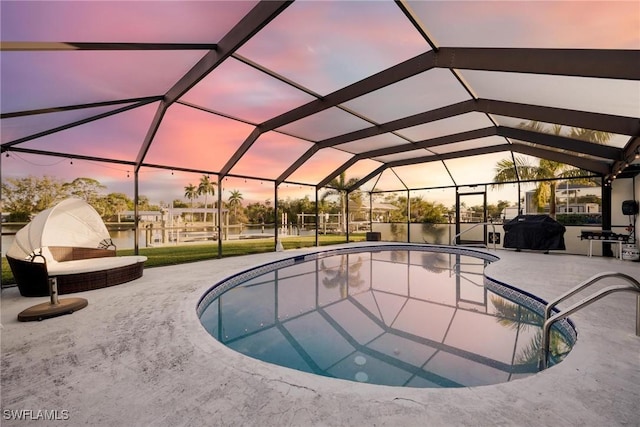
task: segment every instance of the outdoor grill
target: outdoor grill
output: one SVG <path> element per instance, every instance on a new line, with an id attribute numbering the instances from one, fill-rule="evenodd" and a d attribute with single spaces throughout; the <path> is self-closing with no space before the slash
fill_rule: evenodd
<path id="1" fill-rule="evenodd" d="M 504 242 L 504 248 L 526 249 L 537 250 L 566 250 L 565 246 L 564 237 L 565 227 L 547 215 L 519 215 L 503 225 L 505 231 Z"/>

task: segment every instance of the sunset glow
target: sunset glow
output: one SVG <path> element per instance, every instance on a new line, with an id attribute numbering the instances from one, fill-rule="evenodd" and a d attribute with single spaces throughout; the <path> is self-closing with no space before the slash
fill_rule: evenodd
<path id="1" fill-rule="evenodd" d="M 140 186 L 154 199 L 169 200 L 182 197 L 183 188 L 193 176 L 208 174 L 215 176 L 227 165 L 229 175 L 271 183 L 245 190 L 256 197 L 272 197 L 272 183 L 314 145 L 347 135 L 359 135 L 320 149 L 285 179 L 314 186 L 358 154 L 500 125 L 513 127 L 526 119 L 468 111 L 378 134 L 374 131 L 387 123 L 478 98 L 634 117 L 640 112 L 640 82 L 636 80 L 447 68 L 445 64 L 366 91 L 269 129 L 239 152 L 257 126 L 314 102 L 423 53 L 432 51 L 429 40 L 437 47 L 493 47 L 640 50 L 640 3 L 633 1 L 409 1 L 405 3 L 428 39 L 407 19 L 405 12 L 394 1 L 295 1 L 234 50 L 231 56 L 202 76 L 168 107 L 157 130 L 152 127 L 154 117 L 162 106 L 157 101 L 93 121 L 86 119 L 135 104 L 87 105 L 143 97 L 164 97 L 217 44 L 223 42 L 233 28 L 256 7 L 257 1 L 135 1 L 125 2 L 93 1 L 2 1 L 2 42 L 57 42 L 60 46 L 19 50 L 3 48 L 1 55 L 1 114 L 19 113 L 2 119 L 1 142 L 17 150 L 2 156 L 2 178 L 48 175 L 63 177 L 92 176 L 119 191 L 133 193 L 133 173 L 139 167 Z M 363 177 L 387 162 L 503 144 L 505 149 L 496 153 L 394 168 L 366 184 L 362 188 L 393 189 L 450 186 L 491 181 L 495 162 L 509 153 L 509 140 L 496 136 L 383 155 L 357 162 L 344 170 L 348 178 Z M 73 43 L 203 43 L 185 49 L 75 48 Z M 620 133 L 610 145 L 623 149 L 633 135 Z M 38 137 L 38 133 L 83 120 L 88 122 Z M 176 184 L 145 181 L 156 173 Z M 142 145 L 151 133 L 154 139 L 145 153 Z M 179 180 L 180 169 L 195 171 Z M 82 156 L 113 161 L 99 164 Z M 38 115 L 21 113 L 44 108 Z M 157 171 L 144 165 L 157 165 L 165 168 Z M 73 105 L 84 108 L 60 110 Z M 174 167 L 177 174 L 165 176 Z M 134 164 L 144 154 L 141 165 Z"/>

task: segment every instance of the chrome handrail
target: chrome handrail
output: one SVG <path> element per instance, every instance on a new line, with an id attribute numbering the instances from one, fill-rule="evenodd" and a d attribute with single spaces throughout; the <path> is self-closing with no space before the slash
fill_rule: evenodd
<path id="1" fill-rule="evenodd" d="M 495 252 L 496 248 L 495 235 L 495 225 L 496 224 L 491 221 L 487 222 L 477 223 L 471 227 L 457 234 L 451 239 L 450 243 L 453 247 L 457 245 L 456 241 L 458 237 L 467 232 L 472 230 L 478 226 L 483 225 L 491 225 L 492 227 L 492 231 L 494 235 L 493 245 L 493 249 Z"/>
<path id="2" fill-rule="evenodd" d="M 551 326 L 557 321 L 563 319 L 572 314 L 609 294 L 622 291 L 630 291 L 638 294 L 636 308 L 636 336 L 640 336 L 640 282 L 630 276 L 623 273 L 615 272 L 601 272 L 584 281 L 578 285 L 547 304 L 545 308 L 543 328 L 543 338 L 540 359 L 540 369 L 546 369 L 548 362 L 548 357 L 550 341 L 550 334 Z M 550 316 L 551 312 L 559 302 L 563 301 L 595 283 L 601 280 L 610 277 L 616 277 L 627 281 L 632 285 L 614 285 L 604 288 L 597 292 L 579 301 L 562 311 L 558 311 L 555 315 Z"/>

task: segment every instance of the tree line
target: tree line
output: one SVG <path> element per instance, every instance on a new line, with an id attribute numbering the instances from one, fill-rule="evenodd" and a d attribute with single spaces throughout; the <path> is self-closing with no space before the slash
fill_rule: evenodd
<path id="1" fill-rule="evenodd" d="M 2 184 L 2 198 L 0 207 L 3 213 L 8 213 L 8 222 L 27 222 L 37 213 L 54 205 L 63 199 L 74 196 L 85 200 L 94 207 L 106 222 L 119 221 L 119 215 L 126 211 L 134 211 L 134 200 L 122 193 L 105 193 L 106 187 L 95 179 L 83 177 L 66 182 L 50 176 L 36 177 L 30 176 L 25 178 L 8 178 Z M 315 214 L 316 202 L 307 196 L 294 199 L 278 199 L 278 213 L 270 198 L 262 201 L 246 203 L 241 192 L 235 189 L 230 191 L 227 200 L 223 200 L 223 206 L 228 212 L 230 224 L 271 224 L 279 222 L 282 214 L 286 214 L 289 224 L 298 224 L 298 214 Z M 388 209 L 380 220 L 393 223 L 446 223 L 454 219 L 456 205 L 449 206 L 417 196 L 408 198 L 404 193 L 373 193 L 373 201 L 386 204 Z M 319 196 L 318 211 L 323 214 L 338 215 L 332 219 L 344 231 L 345 226 L 344 219 L 348 202 L 351 221 L 368 221 L 368 211 L 363 201 L 368 195 L 358 190 L 347 193 L 346 189 L 351 185 L 353 180 L 345 180 L 344 176 L 340 176 L 333 182 L 334 188 L 327 189 Z M 198 185 L 188 184 L 184 189 L 184 199 L 176 199 L 170 204 L 176 208 L 217 208 L 216 185 L 204 174 Z M 487 204 L 487 217 L 496 220 L 500 218 L 505 208 L 512 205 L 506 201 L 500 200 L 495 204 Z M 138 210 L 161 211 L 163 203 L 157 205 L 150 202 L 148 197 L 140 195 Z M 591 202 L 599 203 L 600 199 L 595 196 L 578 196 L 575 202 L 582 203 Z M 462 206 L 466 209 L 476 212 L 478 218 L 483 216 L 484 206 Z M 193 214 L 186 214 L 184 221 L 207 221 L 203 214 L 196 218 Z M 195 201 L 203 195 L 205 201 Z"/>
<path id="2" fill-rule="evenodd" d="M 36 214 L 69 197 L 80 197 L 93 206 L 105 221 L 117 221 L 119 215 L 126 211 L 134 211 L 134 201 L 123 193 L 105 193 L 106 187 L 95 179 L 83 177 L 67 182 L 51 176 L 30 176 L 22 178 L 7 178 L 2 184 L 2 199 L 0 207 L 3 213 L 8 213 L 8 222 L 27 222 Z M 293 199 L 289 198 L 278 200 L 278 213 L 270 198 L 264 201 L 245 203 L 242 193 L 238 190 L 231 190 L 228 199 L 223 202 L 223 207 L 228 210 L 230 224 L 271 224 L 280 220 L 280 215 L 286 213 L 289 223 L 297 223 L 299 214 L 314 214 L 316 210 L 316 202 L 307 196 Z M 360 190 L 351 191 L 347 197 L 346 189 L 352 180 L 346 181 L 342 175 L 333 183 L 336 187 L 325 190 L 320 196 L 318 203 L 318 209 L 320 213 L 340 214 L 343 219 L 349 202 L 353 220 L 364 220 L 366 215 L 363 206 L 363 194 Z M 198 185 L 188 184 L 184 189 L 184 196 L 187 200 L 177 199 L 170 203 L 176 208 L 217 207 L 216 185 L 204 174 Z M 412 222 L 445 222 L 450 210 L 441 203 L 426 201 L 419 197 L 412 197 L 410 201 Z M 385 219 L 391 222 L 406 222 L 407 198 L 390 193 L 386 195 L 373 195 L 377 200 L 397 208 L 390 211 Z M 148 196 L 140 195 L 138 206 L 139 210 L 161 211 L 163 206 L 150 203 Z M 204 202 L 195 200 L 204 195 Z M 195 220 L 191 217 L 184 220 Z"/>
<path id="3" fill-rule="evenodd" d="M 82 177 L 66 182 L 57 178 L 46 175 L 42 177 L 29 176 L 22 178 L 6 178 L 2 184 L 2 198 L 0 207 L 3 213 L 8 213 L 8 222 L 27 222 L 36 214 L 53 206 L 64 199 L 71 197 L 81 198 L 95 208 L 102 218 L 108 221 L 116 219 L 118 215 L 125 211 L 134 209 L 134 201 L 125 194 L 115 192 L 104 194 L 106 187 L 96 180 L 91 178 Z M 159 206 L 151 204 L 147 196 L 140 196 L 138 205 L 140 210 L 160 210 Z"/>

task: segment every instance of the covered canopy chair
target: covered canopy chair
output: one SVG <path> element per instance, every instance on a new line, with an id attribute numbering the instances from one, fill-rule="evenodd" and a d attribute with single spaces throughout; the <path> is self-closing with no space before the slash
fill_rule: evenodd
<path id="1" fill-rule="evenodd" d="M 143 256 L 116 256 L 116 249 L 101 218 L 94 208 L 80 198 L 69 198 L 35 216 L 31 222 L 17 232 L 13 243 L 7 252 L 6 256 L 22 296 L 45 296 L 49 294 L 48 278 L 57 277 L 58 294 L 77 292 L 110 286 L 130 281 L 142 276 L 144 263 L 147 258 Z"/>

